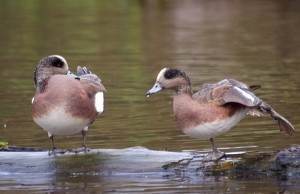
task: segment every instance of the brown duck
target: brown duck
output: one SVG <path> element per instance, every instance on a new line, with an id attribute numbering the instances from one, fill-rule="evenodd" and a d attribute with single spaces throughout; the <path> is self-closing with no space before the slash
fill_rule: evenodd
<path id="1" fill-rule="evenodd" d="M 89 125 L 93 123 L 97 116 L 103 112 L 104 108 L 104 95 L 105 89 L 101 82 L 100 78 L 93 74 L 85 67 L 77 67 L 77 75 L 70 73 L 68 65 L 66 61 L 62 56 L 56 55 L 51 55 L 40 60 L 37 64 L 34 73 L 34 83 L 36 88 L 36 92 L 32 100 L 32 114 L 34 122 L 36 123 L 47 132 L 52 144 L 52 150 L 49 154 L 59 152 L 54 145 L 53 135 L 72 135 L 81 132 L 83 137 L 82 150 L 86 151 L 86 135 Z"/>
<path id="2" fill-rule="evenodd" d="M 226 79 L 214 84 L 203 84 L 202 89 L 198 92 L 193 94 L 190 80 L 186 73 L 178 69 L 172 68 L 163 68 L 160 72 L 152 89 L 147 92 L 147 96 L 148 96 L 164 89 L 170 89 L 174 91 L 173 104 L 173 109 L 175 117 L 180 128 L 187 135 L 200 139 L 209 139 L 212 145 L 212 153 L 204 158 L 206 160 L 217 160 L 224 156 L 224 153 L 219 151 L 214 144 L 214 138 L 219 135 L 228 131 L 234 126 L 243 118 L 248 114 L 254 116 L 258 116 L 267 113 L 278 122 L 280 130 L 290 135 L 294 132 L 294 128 L 290 122 L 278 113 L 268 104 L 256 96 L 252 91 L 261 87 L 258 85 L 251 86 L 249 87 L 243 83 L 233 79 Z"/>

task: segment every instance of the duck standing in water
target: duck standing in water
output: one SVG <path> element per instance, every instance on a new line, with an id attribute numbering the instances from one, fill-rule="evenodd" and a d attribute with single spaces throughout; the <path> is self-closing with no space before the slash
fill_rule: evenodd
<path id="1" fill-rule="evenodd" d="M 96 75 L 91 73 L 86 67 L 77 67 L 77 75 L 70 73 L 67 62 L 62 56 L 56 55 L 51 55 L 39 61 L 36 66 L 34 73 L 34 84 L 36 88 L 36 92 L 32 100 L 32 114 L 34 122 L 46 131 L 47 131 L 52 145 L 52 150 L 49 154 L 59 152 L 54 145 L 53 135 L 72 135 L 81 132 L 83 136 L 83 140 L 82 147 L 76 151 L 87 151 L 86 143 L 86 135 L 89 126 L 104 109 L 104 92 L 106 92 L 105 87 L 101 84 L 101 80 Z"/>
<path id="2" fill-rule="evenodd" d="M 193 94 L 189 77 L 181 70 L 173 68 L 163 68 L 160 72 L 152 89 L 147 92 L 148 97 L 152 94 L 164 89 L 169 89 L 174 91 L 173 102 L 173 109 L 175 117 L 180 128 L 183 132 L 189 136 L 201 139 L 209 139 L 212 146 L 212 153 L 205 157 L 204 160 L 208 161 L 213 160 L 217 160 L 224 156 L 224 153 L 218 150 L 214 143 L 214 138 L 219 135 L 228 131 L 234 126 L 243 118 L 248 114 L 255 116 L 258 116 L 267 113 L 278 122 L 280 130 L 291 136 L 294 131 L 294 128 L 290 122 L 278 113 L 269 105 L 257 97 L 252 91 L 261 87 L 257 85 L 249 87 L 243 83 L 233 79 L 226 79 L 214 84 L 204 84 L 202 88 L 199 92 Z"/>

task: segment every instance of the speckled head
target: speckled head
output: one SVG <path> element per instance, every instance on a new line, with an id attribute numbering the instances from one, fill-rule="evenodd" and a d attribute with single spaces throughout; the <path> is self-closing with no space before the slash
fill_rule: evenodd
<path id="1" fill-rule="evenodd" d="M 176 91 L 174 92 L 177 92 L 183 88 L 187 88 L 186 87 L 190 88 L 190 80 L 186 74 L 182 71 L 178 69 L 174 68 L 163 68 L 159 73 L 157 77 L 156 81 L 152 89 L 147 92 L 147 96 L 148 96 L 157 92 L 163 89 L 171 89 Z"/>
<path id="2" fill-rule="evenodd" d="M 36 66 L 34 73 L 34 84 L 37 88 L 37 90 L 42 91 L 46 81 L 50 76 L 58 74 L 67 74 L 69 69 L 68 65 L 66 61 L 62 56 L 56 55 L 53 55 L 46 57 L 39 61 Z"/>

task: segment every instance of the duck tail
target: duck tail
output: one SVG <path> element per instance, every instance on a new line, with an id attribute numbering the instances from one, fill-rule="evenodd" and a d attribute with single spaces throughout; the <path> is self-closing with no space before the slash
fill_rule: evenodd
<path id="1" fill-rule="evenodd" d="M 78 66 L 77 69 L 77 75 L 79 76 L 87 74 L 92 74 L 92 72 L 85 67 Z"/>

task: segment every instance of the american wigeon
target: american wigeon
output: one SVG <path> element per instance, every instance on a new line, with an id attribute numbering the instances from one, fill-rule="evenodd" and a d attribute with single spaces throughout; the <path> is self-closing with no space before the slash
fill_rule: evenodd
<path id="1" fill-rule="evenodd" d="M 192 137 L 203 139 L 210 139 L 212 146 L 213 152 L 203 159 L 208 160 L 216 160 L 224 156 L 224 154 L 218 150 L 214 144 L 214 138 L 219 135 L 228 131 L 234 126 L 243 118 L 248 114 L 256 116 L 266 113 L 278 121 L 279 127 L 280 129 L 290 135 L 294 132 L 294 128 L 290 122 L 279 114 L 269 105 L 257 97 L 252 91 L 260 87 L 259 85 L 255 85 L 249 87 L 245 84 L 233 79 L 226 79 L 214 84 L 203 84 L 202 89 L 198 92 L 193 94 L 190 80 L 186 73 L 178 69 L 172 68 L 164 68 L 159 73 L 152 89 L 147 92 L 147 96 L 155 93 L 163 89 L 170 89 L 174 91 L 173 104 L 173 111 L 180 128 L 184 133 Z"/>
<path id="2" fill-rule="evenodd" d="M 66 61 L 62 56 L 56 55 L 51 55 L 39 61 L 36 66 L 34 73 L 34 84 L 36 88 L 36 92 L 32 100 L 32 114 L 34 122 L 46 131 L 48 132 L 48 135 L 51 140 L 53 153 L 55 153 L 56 149 L 54 145 L 53 135 L 70 135 L 82 132 L 83 138 L 82 149 L 86 149 L 85 140 L 86 142 L 86 134 L 89 126 L 104 109 L 104 91 L 106 91 L 100 80 L 96 75 L 91 73 L 86 67 L 77 67 L 77 75 L 70 73 L 68 65 Z"/>

